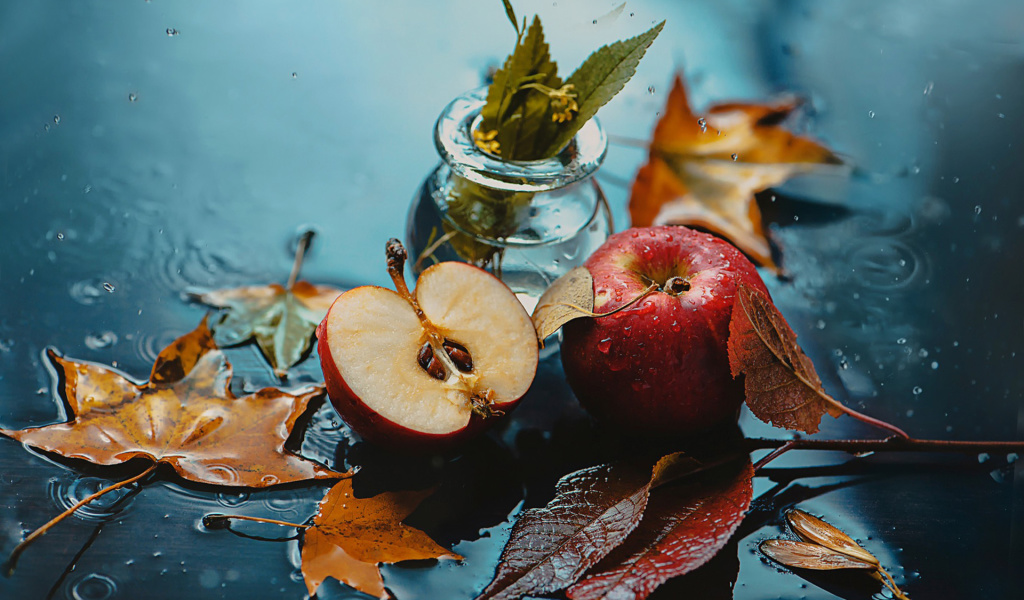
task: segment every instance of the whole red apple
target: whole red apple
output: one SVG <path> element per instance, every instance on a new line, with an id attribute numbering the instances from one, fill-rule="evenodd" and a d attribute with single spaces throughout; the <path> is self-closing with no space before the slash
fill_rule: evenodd
<path id="1" fill-rule="evenodd" d="M 374 286 L 355 287 L 337 298 L 317 330 L 319 354 L 327 391 L 334 407 L 352 429 L 371 442 L 396 447 L 443 448 L 480 433 L 517 404 L 533 382 L 538 362 L 538 339 L 529 315 L 509 288 L 490 273 L 465 263 L 441 262 L 426 269 L 420 276 L 414 291 L 408 290 L 403 273 L 406 251 L 396 239 L 388 243 L 388 269 L 397 291 Z"/>
<path id="2" fill-rule="evenodd" d="M 633 228 L 612 236 L 584 263 L 594 279 L 595 313 L 608 313 L 632 301 L 654 283 L 658 289 L 632 306 L 607 317 L 577 319 L 564 325 L 561 355 L 567 379 L 583 406 L 601 421 L 626 432 L 659 435 L 690 435 L 736 417 L 743 398 L 742 383 L 731 378 L 727 348 L 730 319 L 739 282 L 768 293 L 753 264 L 736 247 L 714 236 L 679 226 Z"/>

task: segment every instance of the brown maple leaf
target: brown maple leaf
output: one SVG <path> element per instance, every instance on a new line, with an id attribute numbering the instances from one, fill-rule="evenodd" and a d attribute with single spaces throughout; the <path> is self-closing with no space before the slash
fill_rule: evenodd
<path id="1" fill-rule="evenodd" d="M 229 389 L 232 372 L 224 353 L 216 348 L 205 320 L 193 331 L 181 337 L 158 354 L 148 383 L 137 384 L 119 372 L 96 364 L 65 359 L 51 350 L 47 353 L 64 383 L 62 396 L 69 421 L 25 430 L 0 429 L 0 433 L 46 452 L 103 465 L 120 464 L 137 457 L 171 466 L 183 479 L 206 484 L 257 487 L 317 478 L 337 478 L 346 476 L 287 451 L 284 445 L 294 426 L 312 400 L 324 394 L 323 386 L 310 386 L 293 394 L 269 387 L 238 399 Z"/>
<path id="2" fill-rule="evenodd" d="M 903 438 L 909 437 L 904 431 L 893 425 L 858 412 L 844 405 L 826 393 L 812 362 L 795 341 L 797 336 L 769 297 L 755 288 L 740 284 L 737 289 L 729 328 L 728 353 L 731 372 L 734 378 L 744 374 L 745 402 L 755 416 L 765 422 L 780 427 L 811 433 L 817 433 L 823 415 L 827 413 L 836 418 L 845 414 L 866 423 L 889 431 Z"/>
<path id="3" fill-rule="evenodd" d="M 402 522 L 432 490 L 389 492 L 366 498 L 357 498 L 353 492 L 351 480 L 343 480 L 334 485 L 320 503 L 318 512 L 304 532 L 301 553 L 302 571 L 309 594 L 313 596 L 326 578 L 332 577 L 362 592 L 382 598 L 387 597 L 378 565 L 403 561 L 445 558 L 459 560 L 463 557 L 441 547 L 423 532 Z"/>
<path id="4" fill-rule="evenodd" d="M 727 239 L 760 264 L 778 270 L 771 257 L 771 247 L 762 227 L 761 216 L 754 194 L 802 173 L 816 169 L 825 164 L 841 164 L 839 158 L 823 145 L 785 130 L 779 125 L 800 105 L 796 99 L 786 99 L 770 104 L 725 103 L 711 106 L 703 117 L 695 114 L 690 107 L 681 75 L 677 74 L 663 115 L 656 125 L 650 147 L 649 162 L 638 171 L 631 190 L 630 209 L 632 226 L 663 224 L 685 225 L 703 229 Z"/>
<path id="5" fill-rule="evenodd" d="M 309 349 L 312 336 L 333 302 L 344 291 L 335 287 L 314 285 L 306 281 L 297 281 L 303 258 L 314 235 L 310 230 L 301 237 L 290 277 L 285 286 L 277 284 L 247 286 L 203 292 L 190 292 L 189 296 L 196 301 L 224 310 L 212 325 L 213 335 L 217 344 L 223 347 L 244 343 L 253 338 L 279 378 L 286 377 L 288 369 L 298 363 Z"/>

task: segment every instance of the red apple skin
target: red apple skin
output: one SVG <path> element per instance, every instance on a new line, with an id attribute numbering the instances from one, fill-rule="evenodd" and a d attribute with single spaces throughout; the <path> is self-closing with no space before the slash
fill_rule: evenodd
<path id="1" fill-rule="evenodd" d="M 620 313 L 600 318 L 579 318 L 564 325 L 561 357 L 567 380 L 583 406 L 598 420 L 625 433 L 664 436 L 692 436 L 728 420 L 735 421 L 744 396 L 742 382 L 731 378 L 727 349 L 729 326 L 737 284 L 742 283 L 768 293 L 753 264 L 734 246 L 713 236 L 678 225 L 631 229 L 611 236 L 584 264 L 594 278 L 595 313 L 608 313 L 642 294 L 652 281 L 661 285 L 672 276 L 685 277 L 691 289 L 675 295 L 658 290 Z"/>
<path id="2" fill-rule="evenodd" d="M 351 389 L 344 380 L 331 353 L 325 330 L 327 320 L 326 316 L 317 329 L 317 348 L 328 396 L 335 409 L 349 427 L 365 440 L 378 445 L 395 449 L 441 451 L 452 448 L 477 435 L 504 420 L 506 415 L 517 405 L 520 399 L 493 405 L 497 409 L 505 414 L 484 418 L 474 413 L 467 426 L 454 432 L 443 434 L 432 434 L 411 429 L 387 419 L 367 406 Z"/>

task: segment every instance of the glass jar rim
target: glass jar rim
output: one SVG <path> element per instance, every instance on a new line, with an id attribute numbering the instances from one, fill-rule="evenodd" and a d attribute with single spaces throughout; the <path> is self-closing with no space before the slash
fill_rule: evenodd
<path id="1" fill-rule="evenodd" d="M 561 188 L 589 177 L 601 166 L 607 151 L 607 137 L 595 116 L 589 119 L 566 146 L 556 156 L 546 159 L 523 161 L 503 160 L 478 148 L 473 140 L 472 131 L 480 119 L 480 111 L 486 103 L 487 87 L 481 87 L 467 92 L 457 97 L 442 111 L 435 125 L 435 144 L 441 157 L 456 174 L 475 183 L 492 188 L 515 192 L 542 192 Z"/>

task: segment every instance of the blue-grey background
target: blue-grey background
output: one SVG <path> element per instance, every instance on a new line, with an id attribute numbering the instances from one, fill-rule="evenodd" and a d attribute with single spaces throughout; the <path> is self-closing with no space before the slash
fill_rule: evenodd
<path id="1" fill-rule="evenodd" d="M 41 353 L 50 345 L 70 356 L 114 365 L 141 380 L 159 349 L 194 326 L 204 312 L 180 297 L 189 286 L 222 287 L 286 279 L 296 232 L 310 226 L 319 231 L 302 276 L 341 286 L 385 282 L 382 241 L 402 234 L 409 200 L 437 159 L 430 139 L 434 118 L 452 97 L 473 86 L 509 51 L 514 38 L 499 1 L 222 1 L 218 2 L 19 0 L 0 3 L 0 425 L 16 428 L 53 422 L 61 415 Z M 824 141 L 855 165 L 851 177 L 811 177 L 780 188 L 764 208 L 792 280 L 765 278 L 833 395 L 926 439 L 1024 439 L 1024 268 L 1024 213 L 1021 139 L 1024 127 L 1024 4 L 1010 1 L 712 1 L 588 2 L 516 2 L 520 15 L 541 13 L 554 56 L 568 73 L 599 45 L 639 33 L 664 18 L 668 23 L 628 86 L 599 116 L 608 133 L 621 138 L 648 139 L 676 68 L 684 68 L 696 108 L 724 99 L 757 100 L 792 91 L 810 100 L 798 127 Z M 913 597 L 1016 597 L 1024 586 L 1021 470 L 1004 456 L 948 457 L 861 458 L 845 471 L 810 471 L 792 483 L 757 480 L 760 502 L 731 553 L 741 559 L 733 597 L 868 598 L 876 588 L 801 578 L 768 565 L 753 551 L 758 541 L 780 534 L 779 509 L 794 502 L 845 527 L 882 557 Z M 203 514 L 228 511 L 301 520 L 310 516 L 323 489 L 303 487 L 239 494 L 185 487 L 165 476 L 104 511 L 67 521 L 27 551 L 13 577 L 0 579 L 0 597 L 72 599 L 303 597 L 296 542 L 258 541 L 198 527 Z M 543 364 L 537 384 L 509 428 L 432 467 L 460 502 L 457 519 L 439 500 L 422 525 L 468 558 L 463 563 L 385 567 L 385 582 L 399 598 L 470 597 L 487 582 L 508 531 L 507 516 L 544 501 L 556 476 L 596 458 L 572 443 L 589 424 L 562 382 L 557 359 Z M 101 482 L 132 475 L 61 464 L 0 439 L 0 553 Z M 314 415 L 302 452 L 333 464 L 385 465 L 394 458 L 349 450 L 350 437 L 326 405 Z M 600 177 L 622 229 L 629 182 L 647 153 L 614 143 Z M 239 392 L 274 383 L 251 346 L 230 351 Z M 839 464 L 846 456 L 808 453 L 777 462 L 778 468 Z M 875 435 L 858 425 L 828 420 L 822 437 Z M 315 355 L 296 370 L 297 383 L 320 381 Z M 355 593 L 331 581 L 320 597 L 348 598 Z M 745 416 L 747 435 L 781 435 Z M 245 530 L 272 538 L 280 530 Z"/>

